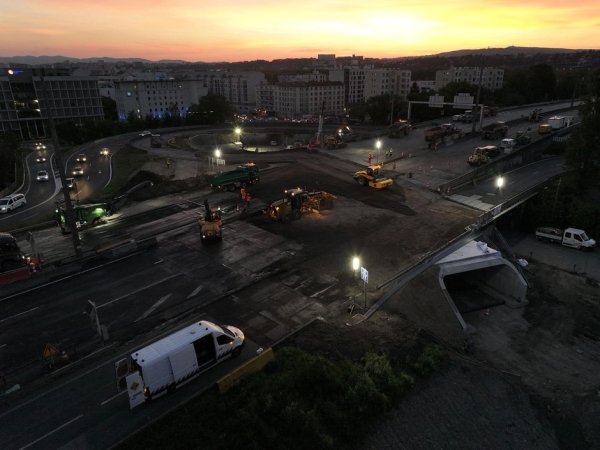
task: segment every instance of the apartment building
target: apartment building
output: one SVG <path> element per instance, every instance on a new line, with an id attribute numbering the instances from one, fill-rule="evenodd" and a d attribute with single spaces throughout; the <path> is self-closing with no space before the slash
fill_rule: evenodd
<path id="1" fill-rule="evenodd" d="M 388 94 L 402 97 L 403 99 L 407 98 L 410 91 L 411 83 L 411 71 L 407 70 L 399 70 L 387 68 L 375 68 L 364 71 L 364 102 L 372 97 Z"/>
<path id="2" fill-rule="evenodd" d="M 256 105 L 260 108 L 276 111 L 280 116 L 290 118 L 301 118 L 304 116 L 310 116 L 317 117 L 321 113 L 322 107 L 325 115 L 336 115 L 343 114 L 344 108 L 344 88 L 343 83 L 326 81 L 320 82 L 313 81 L 311 82 L 291 82 L 268 85 L 262 85 L 259 89 L 261 93 L 259 99 L 265 99 L 272 98 L 272 105 L 262 104 Z"/>
<path id="3" fill-rule="evenodd" d="M 213 93 L 223 96 L 235 110 L 239 113 L 245 114 L 255 109 L 257 105 L 256 93 L 258 87 L 262 84 L 266 83 L 266 79 L 263 73 L 255 71 L 232 72 L 223 70 L 214 70 L 216 71 L 200 72 L 196 73 L 195 77 L 204 83 L 209 93 Z"/>
<path id="4" fill-rule="evenodd" d="M 158 118 L 162 118 L 166 116 L 177 116 L 184 117 L 192 104 L 198 104 L 199 100 L 209 92 L 202 80 L 147 79 L 136 80 L 122 80 L 114 81 L 114 90 L 119 120 L 126 120 L 129 114 L 133 113 L 138 118 L 142 119 L 148 116 Z"/>
<path id="5" fill-rule="evenodd" d="M 449 69 L 440 70 L 436 71 L 436 79 L 435 86 L 438 91 L 451 82 L 466 82 L 474 85 L 478 85 L 481 79 L 481 87 L 493 90 L 500 89 L 503 84 L 504 69 L 490 67 L 484 67 L 483 70 L 479 67 L 452 67 Z"/>
<path id="6" fill-rule="evenodd" d="M 38 68 L 20 68 L 15 67 L 2 69 L 0 76 L 0 132 L 14 132 L 26 140 L 49 137 L 50 133 L 48 121 L 50 114 L 57 123 L 64 121 L 74 121 L 80 123 L 86 120 L 102 120 L 104 116 L 97 80 L 93 77 L 71 76 L 70 69 Z"/>

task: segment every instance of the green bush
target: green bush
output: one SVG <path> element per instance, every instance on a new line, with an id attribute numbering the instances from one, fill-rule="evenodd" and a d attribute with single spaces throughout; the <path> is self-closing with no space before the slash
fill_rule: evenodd
<path id="1" fill-rule="evenodd" d="M 210 392 L 191 402 L 182 410 L 176 411 L 127 441 L 121 448 L 175 448 L 246 449 L 334 449 L 351 447 L 360 439 L 361 431 L 388 410 L 396 400 L 414 384 L 414 377 L 393 366 L 386 354 L 367 353 L 359 363 L 344 360 L 335 362 L 314 354 L 310 354 L 294 347 L 285 347 L 277 350 L 275 359 L 261 372 L 250 376 L 224 394 Z M 439 364 L 443 355 L 438 346 L 426 346 L 413 365 L 417 373 L 431 373 Z"/>

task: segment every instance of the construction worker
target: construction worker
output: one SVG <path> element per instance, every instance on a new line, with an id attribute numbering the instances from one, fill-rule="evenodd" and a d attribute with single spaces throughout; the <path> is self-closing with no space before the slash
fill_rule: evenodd
<path id="1" fill-rule="evenodd" d="M 368 163 L 371 164 L 373 156 L 371 152 L 369 152 L 368 155 Z"/>
<path id="2" fill-rule="evenodd" d="M 246 210 L 249 206 L 249 204 L 251 200 L 251 196 L 249 192 L 246 192 L 244 199 L 244 207 L 243 211 L 247 211 Z"/>

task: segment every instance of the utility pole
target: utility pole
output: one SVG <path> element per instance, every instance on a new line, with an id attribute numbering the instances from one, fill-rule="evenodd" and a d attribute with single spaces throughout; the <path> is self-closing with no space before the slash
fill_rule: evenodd
<path id="1" fill-rule="evenodd" d="M 68 189 L 66 189 L 67 184 L 63 166 L 62 157 L 60 149 L 60 145 L 55 126 L 53 115 L 52 107 L 50 103 L 46 88 L 45 73 L 45 69 L 42 69 L 42 75 L 40 76 L 41 88 L 44 104 L 39 103 L 40 111 L 46 111 L 49 124 L 52 142 L 55 149 L 54 155 L 62 187 L 61 190 L 63 194 L 65 205 L 65 217 L 66 223 L 71 232 L 72 241 L 76 257 L 78 258 L 82 257 L 82 250 L 77 228 L 73 207 Z"/>
<path id="2" fill-rule="evenodd" d="M 479 80 L 477 88 L 475 103 L 480 109 L 480 117 L 479 121 L 482 122 L 483 112 L 483 108 L 480 104 L 481 84 L 482 84 L 483 72 L 484 69 L 483 62 L 484 57 L 482 53 L 480 64 L 480 71 Z M 474 134 L 476 130 L 476 126 L 477 122 L 475 120 L 475 116 L 476 115 L 472 114 L 473 119 L 472 124 L 472 133 Z"/>
<path id="3" fill-rule="evenodd" d="M 394 96 L 392 93 L 391 98 L 391 105 L 390 122 L 390 126 L 392 126 L 394 122 L 393 117 L 394 119 Z"/>

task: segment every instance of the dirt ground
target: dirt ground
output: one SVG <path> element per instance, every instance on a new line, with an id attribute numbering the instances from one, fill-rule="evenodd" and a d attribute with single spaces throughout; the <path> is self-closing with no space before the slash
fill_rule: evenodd
<path id="1" fill-rule="evenodd" d="M 421 381 L 383 420 L 371 428 L 357 448 L 370 449 L 394 448 L 403 449 L 482 449 L 591 449 L 600 447 L 600 350 L 596 336 L 600 328 L 600 289 L 580 277 L 540 263 L 529 266 L 530 278 L 529 304 L 521 308 L 496 307 L 467 315 L 465 319 L 477 328 L 472 349 L 467 354 L 446 346 L 448 360 L 441 370 L 429 379 Z M 318 352 L 334 358 L 343 357 L 357 360 L 367 351 L 384 351 L 400 362 L 418 348 L 418 343 L 431 338 L 418 325 L 401 316 L 378 312 L 367 321 L 349 328 L 339 317 L 312 324 L 294 338 L 295 344 L 311 352 Z"/>
<path id="2" fill-rule="evenodd" d="M 499 306 L 465 315 L 465 320 L 475 329 L 469 354 L 446 345 L 447 363 L 431 378 L 419 382 L 405 399 L 366 435 L 356 448 L 373 449 L 472 449 L 592 449 L 600 446 L 600 288 L 582 277 L 539 263 L 528 266 L 530 286 L 527 305 L 519 308 Z M 445 201 L 432 192 L 415 188 L 407 181 L 400 180 L 394 190 L 375 194 L 353 183 L 349 175 L 331 171 L 327 176 L 307 163 L 264 174 L 260 184 L 251 189 L 253 197 L 267 203 L 281 197 L 282 190 L 293 186 L 307 186 L 328 191 L 338 196 L 334 210 L 308 215 L 290 224 L 266 222 L 261 216 L 249 220 L 257 225 L 299 243 L 302 247 L 297 270 L 313 271 L 315 280 L 323 278 L 323 286 L 332 286 L 318 299 L 328 310 L 324 321 L 315 321 L 294 337 L 294 342 L 306 350 L 358 360 L 366 351 L 385 351 L 401 361 L 414 351 L 423 339 L 433 339 L 417 324 L 398 314 L 377 312 L 368 320 L 353 326 L 347 325 L 349 315 L 346 309 L 361 293 L 361 284 L 349 270 L 351 257 L 360 255 L 362 265 L 369 270 L 368 304 L 375 302 L 381 293 L 375 287 L 460 233 L 478 215 L 474 211 Z"/>

